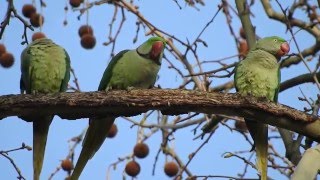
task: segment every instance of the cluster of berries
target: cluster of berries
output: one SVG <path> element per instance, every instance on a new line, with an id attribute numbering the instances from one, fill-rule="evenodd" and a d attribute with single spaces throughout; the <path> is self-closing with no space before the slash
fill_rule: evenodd
<path id="1" fill-rule="evenodd" d="M 6 48 L 4 44 L 0 44 L 0 63 L 2 67 L 6 68 L 10 68 L 14 63 L 14 56 L 10 53 L 6 51 Z"/>
<path id="2" fill-rule="evenodd" d="M 37 11 L 35 7 L 31 4 L 25 4 L 22 9 L 22 14 L 27 18 L 29 18 L 30 22 L 33 27 L 38 27 L 42 26 L 44 22 L 44 18 L 41 14 L 37 13 Z"/>
<path id="3" fill-rule="evenodd" d="M 149 148 L 147 144 L 141 142 L 136 144 L 133 149 L 133 153 L 136 158 L 142 159 L 148 156 L 149 152 Z M 132 177 L 136 177 L 140 172 L 141 168 L 138 162 L 134 160 L 132 160 L 126 163 L 125 170 L 126 174 Z M 165 174 L 169 176 L 169 177 L 173 177 L 177 175 L 179 171 L 179 167 L 175 162 L 171 161 L 165 164 L 164 169 Z M 69 173 L 71 172 L 74 167 L 73 163 L 70 159 L 66 159 L 61 162 L 61 168 Z M 114 124 L 113 124 L 107 135 L 108 138 L 114 138 L 117 134 L 118 130 L 116 125 Z"/>
<path id="4" fill-rule="evenodd" d="M 90 49 L 94 48 L 94 47 L 96 43 L 96 39 L 93 34 L 93 30 L 91 26 L 87 25 L 83 25 L 79 28 L 78 32 L 79 36 L 81 39 L 81 46 L 86 49 Z"/>

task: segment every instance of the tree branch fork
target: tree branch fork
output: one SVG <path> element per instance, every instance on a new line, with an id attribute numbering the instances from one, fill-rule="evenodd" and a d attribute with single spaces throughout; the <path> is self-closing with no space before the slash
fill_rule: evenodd
<path id="1" fill-rule="evenodd" d="M 320 142 L 320 116 L 313 116 L 287 106 L 270 102 L 265 99 L 257 99 L 253 97 L 244 97 L 238 94 L 211 92 L 184 90 L 155 89 L 143 90 L 133 89 L 135 90 L 113 90 L 106 92 L 80 92 L 48 94 L 47 95 L 41 94 L 32 95 L 28 94 L 20 95 L 8 95 L 0 96 L 0 120 L 10 116 L 57 115 L 63 119 L 73 120 L 74 119 L 107 116 L 132 116 L 140 114 L 149 110 L 158 110 L 167 115 L 177 115 L 192 112 L 211 114 L 222 114 L 232 116 L 238 116 L 258 121 L 275 126 L 287 129 L 302 134 Z"/>

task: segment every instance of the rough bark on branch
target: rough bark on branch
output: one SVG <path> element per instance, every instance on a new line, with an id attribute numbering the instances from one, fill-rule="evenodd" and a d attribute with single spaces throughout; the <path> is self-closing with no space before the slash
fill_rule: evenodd
<path id="1" fill-rule="evenodd" d="M 239 116 L 259 121 L 275 126 L 291 130 L 300 133 L 320 142 L 320 118 L 312 116 L 284 105 L 277 104 L 269 102 L 263 99 L 258 99 L 251 97 L 243 97 L 237 94 L 231 94 L 212 92 L 211 93 L 199 91 L 181 90 L 171 90 L 151 89 L 149 90 L 135 90 L 125 91 L 121 90 L 105 92 L 67 93 L 61 93 L 44 95 L 40 94 L 34 95 L 10 95 L 0 96 L 0 119 L 10 116 L 24 116 L 50 114 L 54 114 L 66 119 L 73 119 L 89 117 L 110 115 L 115 116 L 133 116 L 149 110 L 160 110 L 163 114 L 172 115 L 183 114 L 189 112 L 194 112 L 212 114 L 223 114 L 231 116 Z"/>

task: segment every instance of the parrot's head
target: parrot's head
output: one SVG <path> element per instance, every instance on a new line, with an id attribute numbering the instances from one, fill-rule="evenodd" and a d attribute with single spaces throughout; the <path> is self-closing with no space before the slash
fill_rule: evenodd
<path id="1" fill-rule="evenodd" d="M 274 55 L 279 60 L 280 60 L 282 56 L 286 55 L 290 51 L 290 47 L 288 43 L 283 39 L 279 37 L 275 36 L 270 36 L 272 37 L 268 37 L 258 40 L 255 46 L 255 49 L 260 49 L 268 52 Z"/>
<path id="2" fill-rule="evenodd" d="M 163 52 L 166 44 L 166 42 L 163 38 L 159 37 L 151 37 L 145 42 L 137 48 L 137 52 L 142 56 L 152 60 L 156 63 L 160 65 L 161 65 L 161 61 L 163 56 Z"/>

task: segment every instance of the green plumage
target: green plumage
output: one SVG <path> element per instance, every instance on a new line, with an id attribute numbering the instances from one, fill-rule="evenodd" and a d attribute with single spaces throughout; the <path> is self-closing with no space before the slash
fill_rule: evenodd
<path id="1" fill-rule="evenodd" d="M 110 62 L 104 73 L 98 88 L 101 91 L 107 91 L 111 89 L 127 89 L 131 87 L 143 89 L 152 88 L 156 80 L 161 64 L 161 60 L 163 56 L 163 52 L 166 43 L 161 37 L 152 37 L 136 49 L 132 50 L 125 50 L 118 53 Z M 75 180 L 79 178 L 83 170 L 89 159 L 93 157 L 105 140 L 109 130 L 114 122 L 115 117 L 104 117 L 100 118 L 90 119 L 89 127 L 86 133 L 83 143 L 83 147 L 74 170 L 70 179 Z"/>
<path id="2" fill-rule="evenodd" d="M 234 77 L 236 89 L 241 95 L 247 96 L 249 95 L 257 97 L 263 97 L 273 102 L 277 102 L 280 80 L 280 76 L 279 61 L 282 56 L 288 53 L 289 49 L 289 45 L 281 38 L 274 36 L 261 39 L 256 44 L 250 51 L 244 60 L 240 61 L 236 68 Z M 257 155 L 257 167 L 260 173 L 262 180 L 267 180 L 267 167 L 268 159 L 267 161 L 268 149 L 268 132 L 267 125 L 256 121 L 245 119 L 249 131 L 253 139 Z"/>
<path id="3" fill-rule="evenodd" d="M 21 93 L 33 94 L 42 93 L 50 93 L 63 92 L 67 90 L 68 84 L 70 77 L 70 59 L 66 51 L 61 47 L 50 40 L 50 39 L 43 38 L 34 41 L 24 49 L 21 55 L 21 76 L 20 85 Z M 39 180 L 41 171 L 42 168 L 47 138 L 49 127 L 54 116 L 49 116 L 29 115 L 31 116 L 21 118 L 27 121 L 33 121 L 33 158 L 34 176 L 34 180 Z"/>

